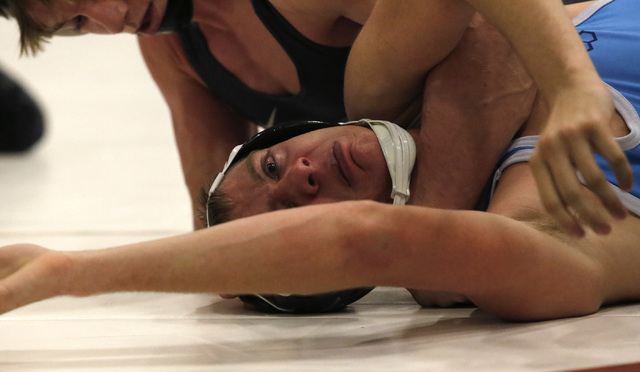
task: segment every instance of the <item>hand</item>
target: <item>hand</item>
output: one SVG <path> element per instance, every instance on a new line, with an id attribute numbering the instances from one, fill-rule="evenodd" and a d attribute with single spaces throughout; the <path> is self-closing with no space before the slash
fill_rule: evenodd
<path id="1" fill-rule="evenodd" d="M 0 248 L 0 313 L 4 313 L 25 305 L 64 293 L 64 283 L 62 279 L 70 270 L 72 266 L 72 261 L 69 255 L 62 252 L 53 251 L 39 246 L 28 244 L 18 244 Z"/>
<path id="2" fill-rule="evenodd" d="M 600 84 L 584 85 L 565 90 L 549 103 L 549 113 L 546 126 L 541 135 L 530 162 L 543 205 L 553 218 L 557 220 L 563 228 L 573 235 L 580 237 L 585 233 L 580 223 L 586 224 L 599 234 L 607 234 L 611 230 L 610 217 L 621 218 L 626 217 L 626 209 L 611 188 L 603 173 L 595 161 L 593 154 L 598 153 L 609 163 L 616 176 L 620 189 L 629 192 L 633 183 L 633 176 L 631 168 L 622 150 L 615 140 L 609 125 L 614 113 L 614 106 L 609 92 L 604 85 Z M 582 188 L 576 171 L 581 173 L 588 191 Z M 593 195 L 597 197 L 601 203 L 593 202 Z"/>

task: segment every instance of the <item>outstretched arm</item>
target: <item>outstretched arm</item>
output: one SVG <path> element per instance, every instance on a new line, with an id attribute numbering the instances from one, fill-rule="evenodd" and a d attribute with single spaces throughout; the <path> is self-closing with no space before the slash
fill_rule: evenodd
<path id="1" fill-rule="evenodd" d="M 447 291 L 464 294 L 482 307 L 504 317 L 526 319 L 575 315 L 597 310 L 599 302 L 590 300 L 599 294 L 592 266 L 586 258 L 572 249 L 561 249 L 558 242 L 518 222 L 493 214 L 465 211 L 447 211 L 420 207 L 396 206 L 371 202 L 348 202 L 286 210 L 239 220 L 180 236 L 103 250 L 59 253 L 32 246 L 16 246 L 0 249 L 0 311 L 5 312 L 26 304 L 57 295 L 83 296 L 114 291 L 151 291 L 229 293 L 315 293 L 354 287 L 380 285 Z"/>

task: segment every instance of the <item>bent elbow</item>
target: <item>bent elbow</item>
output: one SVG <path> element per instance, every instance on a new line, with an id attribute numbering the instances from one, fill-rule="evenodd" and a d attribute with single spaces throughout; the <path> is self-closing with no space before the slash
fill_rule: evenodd
<path id="1" fill-rule="evenodd" d="M 479 307 L 503 320 L 521 322 L 539 321 L 584 316 L 589 315 L 598 311 L 604 303 L 602 288 L 599 278 L 593 277 L 580 288 L 563 291 L 549 291 L 535 294 L 508 296 L 501 296 L 491 299 L 482 299 L 474 298 L 473 300 Z"/>

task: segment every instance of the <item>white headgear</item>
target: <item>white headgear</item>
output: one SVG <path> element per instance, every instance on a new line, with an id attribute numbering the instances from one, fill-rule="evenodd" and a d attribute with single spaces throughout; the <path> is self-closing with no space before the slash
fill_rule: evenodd
<path id="1" fill-rule="evenodd" d="M 410 192 L 409 186 L 410 184 L 411 173 L 415 163 L 416 153 L 416 146 L 414 141 L 410 134 L 404 129 L 393 123 L 387 121 L 363 119 L 358 122 L 364 122 L 368 124 L 375 133 L 378 139 L 386 161 L 392 182 L 392 191 L 390 196 L 393 200 L 393 204 L 405 204 L 409 198 Z M 348 122 L 347 124 L 352 124 L 357 122 Z"/>

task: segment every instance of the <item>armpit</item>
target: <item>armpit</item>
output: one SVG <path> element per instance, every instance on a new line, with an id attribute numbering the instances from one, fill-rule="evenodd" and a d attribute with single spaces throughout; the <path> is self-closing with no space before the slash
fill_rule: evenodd
<path id="1" fill-rule="evenodd" d="M 537 209 L 528 209 L 523 208 L 507 216 L 508 217 L 524 223 L 541 232 L 547 235 L 558 239 L 563 242 L 567 242 L 570 240 L 567 234 L 558 224 L 558 223 L 545 212 Z"/>

